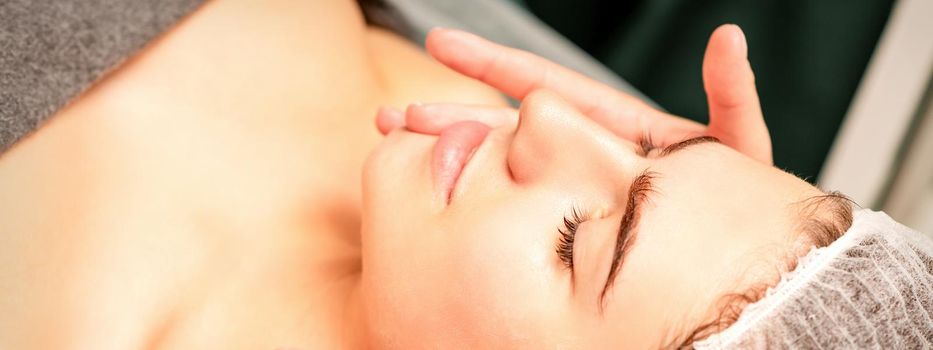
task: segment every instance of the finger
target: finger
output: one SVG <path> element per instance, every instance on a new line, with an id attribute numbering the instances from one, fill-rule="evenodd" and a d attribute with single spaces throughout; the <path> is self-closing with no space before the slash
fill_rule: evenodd
<path id="1" fill-rule="evenodd" d="M 632 130 L 629 126 L 639 123 L 639 118 L 646 117 L 651 118 L 662 113 L 649 106 L 639 99 L 619 92 L 612 88 L 571 70 L 527 52 L 495 44 L 472 34 L 461 31 L 448 29 L 434 29 L 427 36 L 426 47 L 429 53 L 443 64 L 460 73 L 483 82 L 518 100 L 522 99 L 533 90 L 543 88 L 557 92 L 585 114 L 608 128 L 614 125 L 625 133 L 626 138 L 633 135 L 640 136 L 641 130 Z"/>
<path id="2" fill-rule="evenodd" d="M 723 25 L 716 29 L 711 36 L 704 56 L 703 69 L 704 86 L 709 104 L 710 121 L 707 133 L 718 138 L 725 144 L 751 157 L 767 164 L 772 164 L 771 146 L 770 137 L 764 120 L 756 87 L 754 75 L 747 57 L 747 46 L 744 35 L 737 25 Z"/>
<path id="3" fill-rule="evenodd" d="M 450 125 L 462 121 L 478 121 L 493 128 L 516 124 L 518 119 L 518 112 L 510 108 L 437 103 L 439 104 L 411 105 L 407 108 L 405 115 L 405 126 L 412 131 L 427 134 L 438 134 Z"/>
<path id="4" fill-rule="evenodd" d="M 405 116 L 403 112 L 397 109 L 389 107 L 380 107 L 377 112 L 375 120 L 377 128 L 381 134 L 386 135 L 394 129 L 404 126 L 405 120 Z"/>

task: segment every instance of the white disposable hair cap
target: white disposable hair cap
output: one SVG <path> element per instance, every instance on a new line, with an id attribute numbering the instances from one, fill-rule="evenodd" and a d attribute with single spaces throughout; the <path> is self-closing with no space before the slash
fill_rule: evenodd
<path id="1" fill-rule="evenodd" d="M 854 213 L 852 226 L 837 240 L 824 248 L 815 248 L 799 260 L 796 268 L 783 276 L 776 286 L 768 290 L 762 299 L 746 307 L 733 325 L 719 333 L 693 343 L 695 349 L 759 349 L 763 348 L 826 349 L 933 349 L 933 240 L 896 222 L 882 212 L 860 209 Z"/>

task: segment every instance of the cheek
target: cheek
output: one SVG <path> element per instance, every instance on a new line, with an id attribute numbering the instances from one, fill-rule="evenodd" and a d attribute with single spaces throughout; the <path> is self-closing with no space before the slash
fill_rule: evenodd
<path id="1" fill-rule="evenodd" d="M 480 336 L 490 339 L 508 340 L 512 344 L 525 344 L 529 341 L 543 339 L 551 321 L 556 320 L 570 299 L 566 293 L 570 285 L 560 284 L 553 251 L 553 239 L 542 226 L 519 221 L 515 218 L 532 218 L 541 216 L 518 216 L 515 212 L 506 217 L 489 214 L 483 224 L 472 225 L 470 230 L 458 232 L 453 240 L 457 252 L 450 256 L 449 269 L 452 273 L 443 277 L 449 280 L 449 293 L 457 296 L 448 310 Z"/>
<path id="2" fill-rule="evenodd" d="M 394 240 L 389 240 L 379 248 L 364 256 L 364 296 L 372 326 L 380 331 L 382 342 L 399 344 L 417 338 L 420 345 L 429 344 L 441 346 L 496 347 L 506 344 L 521 347 L 531 346 L 554 335 L 552 323 L 567 318 L 560 315 L 569 305 L 569 285 L 558 281 L 553 246 L 555 237 L 548 235 L 545 225 L 519 221 L 515 218 L 539 218 L 528 213 L 479 212 L 473 211 L 469 220 L 452 219 L 441 222 L 423 222 L 404 232 L 396 232 Z M 409 237 L 406 243 L 400 245 L 401 236 Z"/>
<path id="3" fill-rule="evenodd" d="M 477 326 L 483 324 L 482 310 L 488 308 L 489 303 L 481 292 L 488 288 L 495 288 L 495 283 L 486 276 L 480 276 L 469 266 L 458 248 L 442 237 L 449 232 L 438 231 L 429 225 L 410 227 L 408 231 L 395 233 L 406 236 L 365 255 L 361 290 L 370 329 L 380 345 L 392 348 L 470 348 L 482 335 L 491 331 Z"/>

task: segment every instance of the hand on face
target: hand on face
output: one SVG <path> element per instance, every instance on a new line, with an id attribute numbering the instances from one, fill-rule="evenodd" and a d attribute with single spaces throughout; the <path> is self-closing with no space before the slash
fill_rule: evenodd
<path id="1" fill-rule="evenodd" d="M 501 46 L 465 32 L 446 29 L 435 29 L 427 37 L 427 50 L 436 59 L 454 70 L 483 82 L 520 101 L 533 90 L 543 88 L 555 91 L 590 118 L 621 137 L 637 143 L 648 133 L 654 142 L 663 147 L 691 137 L 706 135 L 716 137 L 726 145 L 750 157 L 768 165 L 772 164 L 770 137 L 762 114 L 751 68 L 747 58 L 747 47 L 741 30 L 736 25 L 722 25 L 712 34 L 704 57 L 703 76 L 710 112 L 710 124 L 706 126 L 655 109 L 636 98 L 527 52 Z M 468 117 L 459 113 L 460 107 L 448 105 L 409 106 L 407 116 L 400 112 L 388 109 L 383 109 L 377 125 L 383 134 L 403 125 L 417 131 L 432 134 L 447 125 Z M 496 108 L 472 109 L 470 114 L 484 122 L 513 123 L 518 115 L 513 111 Z"/>
<path id="2" fill-rule="evenodd" d="M 371 156 L 364 171 L 363 280 L 369 319 L 385 343 L 406 347 L 412 338 L 423 344 L 485 348 L 492 344 L 535 348 L 555 343 L 590 349 L 611 346 L 659 347 L 713 316 L 718 298 L 728 292 L 740 292 L 763 279 L 752 268 L 770 272 L 796 238 L 793 203 L 821 193 L 804 182 L 771 166 L 770 141 L 761 114 L 742 35 L 735 26 L 723 26 L 712 35 L 704 64 L 704 80 L 710 103 L 711 123 L 708 127 L 653 109 L 639 100 L 525 52 L 499 46 L 463 32 L 435 29 L 428 38 L 428 50 L 442 63 L 522 101 L 521 112 L 506 108 L 446 104 L 412 105 L 405 112 L 382 108 L 375 123 L 384 135 L 397 128 Z M 451 125 L 468 120 L 481 122 L 492 128 L 483 145 L 471 157 L 458 182 L 459 196 L 446 205 L 435 205 L 429 163 L 440 134 Z M 560 236 L 556 227 L 577 204 L 589 211 L 572 245 L 573 269 L 566 269 L 555 248 Z M 624 266 L 613 262 L 629 208 L 639 215 L 635 243 L 624 245 Z M 629 200 L 639 174 L 657 174 L 652 184 L 655 195 L 641 209 Z M 678 142 L 703 135 L 713 136 L 746 156 L 713 143 L 677 148 Z M 641 138 L 649 132 L 658 151 L 638 151 Z"/>
<path id="3" fill-rule="evenodd" d="M 391 132 L 371 155 L 364 170 L 362 231 L 363 287 L 368 316 L 380 342 L 400 347 L 541 348 L 560 343 L 572 348 L 656 348 L 681 341 L 693 328 L 717 318 L 721 296 L 748 291 L 750 287 L 766 281 L 796 243 L 797 203 L 822 193 L 803 181 L 701 137 L 662 148 L 644 148 L 607 130 L 554 92 L 541 90 L 527 94 L 516 121 L 513 110 L 455 105 L 420 106 L 394 116 L 408 125 Z M 478 120 L 492 127 L 464 165 L 450 201 L 437 201 L 439 189 L 432 181 L 434 156 L 451 124 L 464 120 Z"/>

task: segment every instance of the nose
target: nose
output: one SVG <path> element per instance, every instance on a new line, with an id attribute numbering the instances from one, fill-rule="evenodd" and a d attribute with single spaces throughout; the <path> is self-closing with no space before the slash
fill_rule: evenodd
<path id="1" fill-rule="evenodd" d="M 611 132 L 585 116 L 557 94 L 547 90 L 537 90 L 525 96 L 520 109 L 518 126 L 508 152 L 508 166 L 516 183 L 530 183 L 544 181 L 553 181 L 564 184 L 585 180 L 589 181 L 599 177 L 612 177 L 617 181 L 619 176 L 626 174 L 633 173 L 643 159 L 637 153 L 636 144 L 615 136 Z"/>

